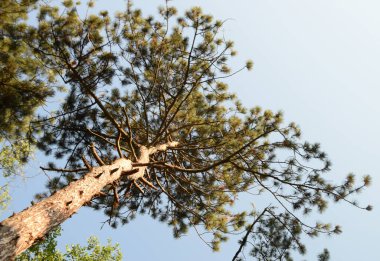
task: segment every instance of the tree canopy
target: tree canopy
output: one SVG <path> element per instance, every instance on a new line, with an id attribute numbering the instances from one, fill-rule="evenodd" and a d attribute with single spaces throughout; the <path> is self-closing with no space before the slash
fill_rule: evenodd
<path id="1" fill-rule="evenodd" d="M 18 1 L 6 0 L 0 2 L 0 13 L 1 17 L 0 30 L 0 68 L 1 72 L 0 81 L 1 90 L 0 97 L 1 110 L 3 114 L 0 120 L 0 129 L 2 136 L 8 136 L 11 134 L 20 135 L 28 126 L 31 118 L 36 108 L 44 103 L 45 98 L 52 95 L 53 89 L 46 85 L 49 79 L 47 70 L 36 57 L 32 55 L 31 50 L 28 45 L 29 39 L 25 38 L 25 33 L 29 27 L 26 22 L 27 16 L 30 11 L 35 5 L 38 0 L 28 0 Z"/>
<path id="2" fill-rule="evenodd" d="M 111 244 L 111 240 L 108 240 L 107 246 L 100 246 L 99 241 L 96 237 L 89 237 L 87 246 L 80 246 L 79 244 L 68 246 L 66 246 L 66 253 L 60 252 L 57 248 L 57 239 L 61 234 L 61 228 L 59 227 L 49 233 L 46 238 L 42 241 L 36 244 L 16 258 L 16 261 L 28 261 L 32 260 L 37 261 L 61 261 L 65 260 L 86 261 L 122 261 L 122 256 L 118 244 L 114 245 Z"/>
<path id="3" fill-rule="evenodd" d="M 86 174 L 97 166 L 112 166 L 117 158 L 129 159 L 136 172 L 123 175 L 97 192 L 86 205 L 97 210 L 103 210 L 111 227 L 127 223 L 141 212 L 172 226 L 175 238 L 185 234 L 189 228 L 195 228 L 198 234 L 208 233 L 204 239 L 214 250 L 218 250 L 220 243 L 227 240 L 228 234 L 241 231 L 252 217 L 257 217 L 246 236 L 253 244 L 251 255 L 259 260 L 291 259 L 291 251 L 306 252 L 301 235 L 317 236 L 322 233 L 331 234 L 340 233 L 340 227 L 326 223 L 306 224 L 302 217 L 314 211 L 324 212 L 330 202 L 344 201 L 359 207 L 350 197 L 369 185 L 370 177 L 364 177 L 362 184 L 356 185 L 352 173 L 339 184 L 326 179 L 331 164 L 319 144 L 302 141 L 300 128 L 294 123 L 285 124 L 281 113 L 255 107 L 247 110 L 229 90 L 224 80 L 244 69 L 251 69 L 253 64 L 250 60 L 241 69 L 233 70 L 229 65 L 230 58 L 236 55 L 233 42 L 226 40 L 220 32 L 224 21 L 214 20 L 212 16 L 203 13 L 198 6 L 179 16 L 175 8 L 167 5 L 159 9 L 159 18 L 145 17 L 141 11 L 128 4 L 127 9 L 111 17 L 105 10 L 97 14 L 80 15 L 73 1 L 65 0 L 62 7 L 41 5 L 38 12 L 38 25 L 24 28 L 28 51 L 32 53 L 33 61 L 38 61 L 35 70 L 57 77 L 67 91 L 59 110 L 47 115 L 41 115 L 31 123 L 32 137 L 39 149 L 65 162 L 62 167 L 52 162 L 42 170 L 59 173 L 48 182 L 49 193 L 41 193 L 37 199 L 42 200 L 79 180 L 86 180 Z M 261 212 L 239 211 L 233 207 L 240 194 L 247 194 L 252 202 L 258 201 L 265 194 L 271 196 L 273 203 Z M 49 88 L 44 97 L 51 95 Z M 44 90 L 44 86 L 38 86 L 37 90 Z"/>
<path id="4" fill-rule="evenodd" d="M 37 7 L 38 0 L 23 0 L 19 1 L 5 0 L 0 2 L 0 86 L 1 90 L 0 95 L 0 169 L 4 177 L 22 173 L 22 166 L 26 161 L 32 150 L 31 144 L 27 134 L 29 130 L 29 124 L 35 115 L 36 109 L 44 104 L 47 97 L 52 96 L 54 92 L 54 88 L 51 84 L 54 80 L 53 76 L 32 53 L 32 51 L 28 45 L 29 40 L 24 33 L 29 29 L 28 18 L 28 14 Z M 6 207 L 9 197 L 7 184 L 0 185 L 0 210 Z"/>

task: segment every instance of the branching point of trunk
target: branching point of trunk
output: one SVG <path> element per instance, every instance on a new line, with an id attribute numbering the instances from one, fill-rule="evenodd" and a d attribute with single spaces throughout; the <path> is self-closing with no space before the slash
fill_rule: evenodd
<path id="1" fill-rule="evenodd" d="M 106 186 L 115 184 L 123 175 L 144 194 L 143 189 L 139 186 L 138 181 L 139 181 L 153 189 L 158 189 L 144 177 L 147 166 L 133 168 L 131 160 L 123 158 L 118 159 L 109 165 L 103 165 L 104 163 L 96 152 L 95 146 L 92 144 L 91 149 L 100 167 L 92 167 L 83 156 L 82 158 L 86 166 L 90 171 L 80 179 L 71 183 L 67 186 L 51 195 L 51 196 L 8 218 L 0 223 L 0 261 L 13 260 L 19 254 L 27 249 L 39 239 L 45 236 L 49 231 L 62 223 L 78 211 L 80 207 L 89 203 L 95 197 L 102 195 L 102 191 Z M 149 163 L 150 159 L 150 155 L 160 151 L 166 151 L 168 148 L 177 146 L 178 142 L 169 142 L 150 148 L 141 146 L 137 163 Z M 118 203 L 119 197 L 115 188 L 115 203 Z"/>
<path id="2" fill-rule="evenodd" d="M 71 183 L 64 188 L 58 191 L 49 197 L 6 219 L 0 223 L 0 261 L 13 260 L 19 254 L 28 248 L 38 240 L 46 235 L 50 230 L 59 225 L 78 211 L 80 207 L 88 203 L 94 197 L 101 194 L 101 190 L 106 186 L 112 184 L 122 176 L 125 175 L 132 170 L 132 164 L 130 160 L 122 158 L 117 160 L 112 164 L 94 168 L 81 179 Z"/>

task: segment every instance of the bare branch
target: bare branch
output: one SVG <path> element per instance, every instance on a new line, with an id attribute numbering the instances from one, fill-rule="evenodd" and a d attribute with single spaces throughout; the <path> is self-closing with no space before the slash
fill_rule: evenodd
<path id="1" fill-rule="evenodd" d="M 99 165 L 102 166 L 106 165 L 103 161 L 99 156 L 96 151 L 96 149 L 94 144 L 93 142 L 90 146 L 91 150 L 92 153 Z"/>

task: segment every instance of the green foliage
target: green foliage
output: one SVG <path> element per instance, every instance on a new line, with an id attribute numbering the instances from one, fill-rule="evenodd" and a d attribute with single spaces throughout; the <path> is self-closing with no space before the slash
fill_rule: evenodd
<path id="1" fill-rule="evenodd" d="M 101 246 L 98 239 L 96 237 L 92 237 L 88 239 L 88 246 L 80 246 L 79 244 L 66 247 L 66 253 L 61 253 L 57 248 L 57 237 L 61 235 L 61 230 L 62 229 L 58 228 L 53 231 L 49 233 L 45 240 L 34 245 L 27 250 L 16 258 L 17 261 L 62 261 L 66 260 L 85 261 L 122 261 L 122 256 L 118 244 L 113 245 L 109 239 L 106 246 Z"/>
<path id="2" fill-rule="evenodd" d="M 293 217 L 287 213 L 276 215 L 272 215 L 270 211 L 269 214 L 260 221 L 254 233 L 252 233 L 252 238 L 253 242 L 256 242 L 250 254 L 260 260 L 280 260 L 283 258 L 286 260 L 290 260 L 291 252 L 293 250 L 298 250 L 301 254 L 305 254 L 305 246 L 301 243 L 302 225 Z"/>
<path id="3" fill-rule="evenodd" d="M 118 245 L 111 245 L 111 240 L 108 240 L 107 246 L 100 246 L 97 238 L 91 237 L 88 241 L 88 247 L 82 247 L 78 245 L 74 245 L 70 247 L 67 247 L 67 254 L 64 256 L 69 260 L 92 261 L 122 261 L 122 256 Z"/>
<path id="4" fill-rule="evenodd" d="M 10 0 L 1 0 L 0 5 L 0 104 L 0 169 L 4 177 L 8 177 L 12 174 L 20 174 L 22 171 L 22 166 L 26 161 L 32 150 L 31 140 L 28 139 L 27 134 L 29 130 L 29 125 L 37 108 L 45 103 L 46 98 L 53 94 L 53 90 L 49 83 L 54 82 L 53 73 L 41 65 L 40 61 L 34 57 L 28 43 L 32 40 L 25 35 L 29 27 L 27 23 L 28 13 L 37 7 L 38 0 L 22 0 L 18 1 Z M 5 184 L 0 191 L 0 209 L 5 209 L 10 198 L 6 189 L 8 180 L 5 180 Z"/>
<path id="5" fill-rule="evenodd" d="M 20 1 L 8 0 L 4 0 L 0 2 L 0 14 L 1 18 L 0 25 L 0 109 L 2 116 L 0 119 L 0 133 L 2 137 L 6 136 L 8 137 L 14 134 L 18 136 L 27 130 L 30 121 L 37 107 L 41 106 L 47 97 L 52 95 L 52 89 L 48 87 L 46 83 L 54 80 L 48 76 L 48 70 L 41 65 L 40 61 L 34 57 L 28 44 L 31 39 L 26 37 L 25 33 L 29 27 L 26 23 L 27 16 L 31 9 L 35 7 L 37 0 L 24 0 Z"/>
<path id="6" fill-rule="evenodd" d="M 2 149 L 0 152 L 0 169 L 4 177 L 8 177 L 12 175 L 18 175 L 22 174 L 22 165 L 26 162 L 27 158 L 31 153 L 33 149 L 28 141 L 24 140 L 17 140 L 14 144 L 6 145 L 3 143 Z"/>
<path id="7" fill-rule="evenodd" d="M 0 187 L 0 212 L 6 209 L 8 205 L 11 198 L 8 191 L 9 183 L 6 178 L 12 177 L 17 175 L 22 177 L 23 173 L 23 166 L 26 162 L 28 157 L 32 154 L 33 148 L 29 141 L 25 139 L 14 140 L 13 142 L 5 141 L 1 142 L 1 137 L 0 140 L 0 172 L 4 178 L 5 184 Z"/>
<path id="8" fill-rule="evenodd" d="M 370 184 L 368 177 L 357 187 L 351 174 L 339 185 L 324 177 L 330 169 L 330 162 L 319 145 L 302 141 L 300 128 L 294 123 L 284 124 L 282 112 L 277 113 L 257 107 L 245 109 L 234 94 L 228 92 L 228 85 L 222 81 L 241 70 L 253 68 L 251 61 L 235 72 L 228 64 L 229 59 L 236 54 L 231 41 L 226 41 L 221 33 L 223 23 L 204 13 L 196 6 L 179 17 L 174 7 L 159 8 L 159 18 L 144 16 L 130 5 L 112 19 L 106 11 L 81 18 L 71 1 L 64 1 L 65 10 L 43 4 L 39 9 L 38 26 L 24 29 L 28 45 L 34 56 L 53 75 L 58 75 L 69 91 L 58 112 L 54 115 L 42 116 L 32 124 L 38 148 L 48 155 L 52 154 L 58 159 L 65 158 L 67 171 L 58 170 L 52 162 L 49 170 L 63 172 L 47 184 L 52 193 L 87 173 L 82 158 L 87 156 L 91 165 L 98 164 L 90 148 L 94 142 L 95 149 L 105 163 L 110 165 L 116 157 L 126 157 L 135 162 L 139 157 L 139 149 L 143 146 L 150 148 L 173 141 L 178 142 L 178 146 L 152 154 L 145 176 L 153 187 L 124 177 L 111 186 L 104 188 L 103 193 L 88 204 L 91 208 L 104 210 L 112 227 L 127 223 L 139 213 L 146 213 L 172 226 L 174 237 L 179 237 L 193 227 L 210 234 L 209 244 L 216 251 L 228 234 L 243 229 L 249 215 L 244 212 L 234 211 L 232 207 L 241 193 L 252 195 L 252 201 L 259 200 L 262 194 L 271 195 L 274 206 L 260 222 L 253 240 L 252 256 L 265 255 L 267 261 L 275 259 L 279 252 L 290 260 L 291 250 L 297 250 L 303 255 L 305 247 L 300 240 L 301 235 L 317 236 L 322 233 L 339 233 L 340 229 L 324 223 L 305 224 L 301 217 L 313 211 L 323 212 L 331 201 L 344 201 L 357 206 L 349 197 Z"/>
<path id="9" fill-rule="evenodd" d="M 19 140 L 12 143 L 0 142 L 0 170 L 3 177 L 6 178 L 16 175 L 23 175 L 23 165 L 26 161 L 27 157 L 30 155 L 32 150 L 29 142 L 25 140 Z M 0 186 L 0 212 L 6 209 L 8 205 L 11 198 L 10 197 L 8 189 L 9 185 L 6 181 L 5 184 Z M 6 179 L 3 180 L 7 181 Z"/>
<path id="10" fill-rule="evenodd" d="M 327 249 L 323 249 L 325 250 L 319 255 L 318 256 L 318 261 L 326 261 L 330 260 L 330 255 L 328 250 Z"/>
<path id="11" fill-rule="evenodd" d="M 59 227 L 49 233 L 44 240 L 35 244 L 16 258 L 17 261 L 37 260 L 38 261 L 64 261 L 64 256 L 57 248 L 57 243 L 56 239 L 61 235 L 61 228 Z"/>
<path id="12" fill-rule="evenodd" d="M 7 207 L 9 203 L 10 199 L 8 187 L 8 184 L 5 185 L 1 186 L 0 187 L 0 212 L 4 211 Z"/>

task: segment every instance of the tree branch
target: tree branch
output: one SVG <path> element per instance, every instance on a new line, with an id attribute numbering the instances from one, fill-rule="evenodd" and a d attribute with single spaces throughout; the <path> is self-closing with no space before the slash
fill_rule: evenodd
<path id="1" fill-rule="evenodd" d="M 104 166 L 106 164 L 103 161 L 99 156 L 96 151 L 94 143 L 93 143 L 90 145 L 91 151 L 97 162 L 100 166 Z"/>
<path id="2" fill-rule="evenodd" d="M 269 207 L 266 207 L 261 213 L 253 222 L 247 230 L 247 232 L 243 238 L 240 244 L 240 246 L 238 250 L 235 254 L 233 258 L 232 257 L 232 261 L 235 261 L 238 257 L 243 248 L 246 244 L 248 239 L 249 234 L 251 233 L 254 227 L 254 226 L 261 218 L 267 211 Z"/>

